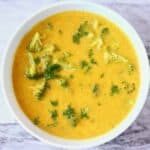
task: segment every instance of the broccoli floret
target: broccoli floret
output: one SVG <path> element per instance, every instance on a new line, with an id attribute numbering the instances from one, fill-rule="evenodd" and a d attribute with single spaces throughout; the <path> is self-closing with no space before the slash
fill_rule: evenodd
<path id="1" fill-rule="evenodd" d="M 107 51 L 104 53 L 104 59 L 106 63 L 107 64 L 113 62 L 126 62 L 124 63 L 129 62 L 127 61 L 129 60 L 124 57 L 120 55 L 113 52 Z"/>
<path id="2" fill-rule="evenodd" d="M 52 60 L 52 56 L 50 55 L 45 55 L 40 58 L 40 62 L 37 66 L 37 71 L 38 75 L 43 75 L 48 65 L 51 64 Z"/>
<path id="3" fill-rule="evenodd" d="M 28 53 L 29 65 L 26 71 L 26 77 L 30 78 L 34 78 L 37 74 L 36 69 L 36 65 L 32 54 L 30 53 Z"/>
<path id="4" fill-rule="evenodd" d="M 51 62 L 52 60 L 52 56 L 48 55 L 45 55 L 41 57 L 37 57 L 38 59 L 38 64 L 36 61 L 36 57 L 35 59 L 31 53 L 28 53 L 29 61 L 29 65 L 26 72 L 26 77 L 33 80 L 34 79 L 40 79 L 38 78 L 44 77 L 44 73 L 47 67 Z"/>
<path id="5" fill-rule="evenodd" d="M 76 70 L 76 69 L 75 65 L 71 64 L 69 60 L 69 58 L 73 55 L 69 52 L 65 51 L 62 55 L 58 60 L 55 60 L 55 62 L 60 64 L 64 70 L 67 70 L 72 71 Z"/>
<path id="6" fill-rule="evenodd" d="M 45 93 L 47 88 L 48 88 L 48 85 L 46 80 L 45 79 L 40 83 L 42 84 L 36 85 L 38 86 L 34 88 L 33 94 L 38 100 L 42 100 L 41 99 Z"/>
<path id="7" fill-rule="evenodd" d="M 43 47 L 43 50 L 51 54 L 60 50 L 59 46 L 55 44 L 49 43 Z"/>
<path id="8" fill-rule="evenodd" d="M 38 52 L 42 50 L 43 43 L 42 45 L 41 38 L 39 32 L 36 32 L 33 36 L 30 42 L 27 47 L 27 49 L 31 52 Z"/>

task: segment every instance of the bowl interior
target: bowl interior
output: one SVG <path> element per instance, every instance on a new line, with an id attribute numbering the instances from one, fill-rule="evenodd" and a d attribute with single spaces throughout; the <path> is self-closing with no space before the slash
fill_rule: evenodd
<path id="1" fill-rule="evenodd" d="M 127 21 L 126 21 L 119 15 L 113 11 L 109 9 L 102 6 L 90 3 L 84 2 L 61 2 L 63 3 L 54 4 L 47 8 L 40 11 L 34 15 L 29 19 L 23 23 L 12 38 L 6 50 L 3 62 L 2 77 L 3 92 L 9 106 L 20 124 L 33 135 L 38 138 L 54 146 L 68 148 L 73 148 L 77 149 L 82 148 L 86 148 L 99 145 L 111 140 L 120 134 L 131 125 L 132 122 L 134 121 L 141 110 L 145 102 L 148 91 L 149 79 L 149 65 L 148 60 L 145 49 L 141 40 L 136 32 Z M 72 140 L 64 139 L 50 135 L 42 130 L 33 125 L 22 111 L 16 100 L 13 90 L 12 79 L 12 67 L 15 51 L 20 41 L 26 32 L 29 31 L 32 26 L 41 20 L 45 18 L 54 14 L 70 10 L 83 10 L 102 15 L 116 24 L 125 32 L 131 41 L 136 51 L 139 63 L 140 69 L 141 79 L 141 83 L 137 100 L 133 108 L 126 118 L 115 128 L 109 132 L 99 137 L 83 140 Z"/>

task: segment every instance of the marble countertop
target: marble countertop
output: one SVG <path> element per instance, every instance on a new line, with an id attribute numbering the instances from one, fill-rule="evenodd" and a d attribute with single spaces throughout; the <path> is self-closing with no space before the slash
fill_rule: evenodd
<path id="1" fill-rule="evenodd" d="M 0 0 L 0 34 L 1 32 L 0 41 L 0 70 L 1 68 L 1 62 L 5 48 L 10 37 L 21 23 L 33 13 L 37 10 L 41 8 L 47 6 L 52 4 L 50 3 L 61 1 L 59 0 L 16 0 Z M 1 92 L 1 86 L 0 89 L 0 150 L 34 150 L 32 149 L 41 150 L 50 150 L 55 149 L 40 141 L 32 136 L 23 129 L 15 120 L 9 111 L 5 104 L 3 96 Z M 115 139 L 106 144 L 97 147 L 90 150 L 150 150 L 150 91 L 146 103 L 142 111 L 137 119 L 125 132 Z M 96 0 L 88 0 L 94 2 L 102 4 L 118 12 L 130 22 L 140 35 L 146 47 L 149 58 L 150 58 L 150 0 L 100 0 L 102 1 Z"/>

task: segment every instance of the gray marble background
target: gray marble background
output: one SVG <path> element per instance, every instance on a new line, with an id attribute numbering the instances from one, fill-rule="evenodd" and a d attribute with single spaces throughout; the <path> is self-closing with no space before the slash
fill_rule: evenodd
<path id="1" fill-rule="evenodd" d="M 21 23 L 33 13 L 40 8 L 47 6 L 52 4 L 50 3 L 61 1 L 59 0 L 0 0 L 0 69 L 1 67 L 1 62 L 5 48 L 10 37 Z M 15 120 L 12 116 L 4 102 L 3 96 L 1 92 L 1 86 L 0 89 L 0 150 L 35 150 L 50 150 L 55 149 L 46 144 L 41 142 L 37 139 L 32 136 L 23 129 Z M 91 149 L 92 150 L 150 150 L 150 92 L 148 98 L 147 96 L 147 101 L 143 110 L 140 115 L 135 122 L 131 125 L 129 129 L 127 130 L 121 135 L 112 141 L 104 145 Z M 90 1 L 105 5 L 106 6 L 115 10 L 128 20 L 134 27 L 140 35 L 145 45 L 148 54 L 150 59 L 150 0 L 88 0 Z"/>

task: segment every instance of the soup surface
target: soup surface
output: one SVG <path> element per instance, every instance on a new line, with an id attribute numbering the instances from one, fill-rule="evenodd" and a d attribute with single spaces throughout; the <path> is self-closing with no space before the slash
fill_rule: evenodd
<path id="1" fill-rule="evenodd" d="M 16 51 L 13 67 L 13 84 L 15 93 L 19 104 L 24 112 L 32 122 L 40 128 L 51 134 L 62 137 L 72 139 L 82 139 L 94 137 L 101 135 L 109 131 L 121 122 L 125 118 L 132 108 L 136 100 L 140 82 L 140 76 L 137 58 L 135 51 L 127 36 L 114 24 L 102 16 L 86 12 L 78 11 L 68 11 L 51 16 L 35 25 L 22 39 Z"/>

